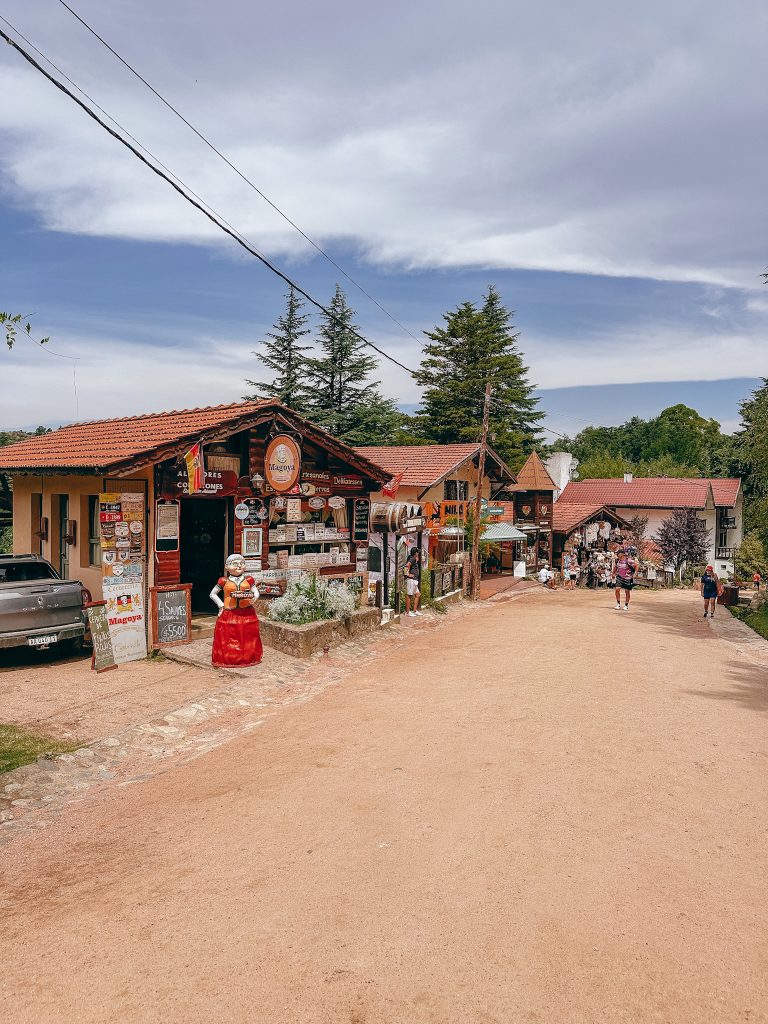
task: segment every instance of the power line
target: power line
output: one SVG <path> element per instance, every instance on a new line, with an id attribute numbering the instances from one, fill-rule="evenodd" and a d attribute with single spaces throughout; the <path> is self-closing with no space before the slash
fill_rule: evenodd
<path id="1" fill-rule="evenodd" d="M 418 381 L 418 373 L 342 322 L 326 307 L 255 248 L 253 244 L 219 214 L 178 176 L 165 165 L 70 78 L 6 19 L 0 14 L 0 19 L 22 38 L 49 64 L 64 78 L 121 130 L 116 131 L 97 115 L 93 109 L 47 71 L 22 46 L 0 29 L 0 36 L 53 85 L 68 97 L 111 136 L 220 229 L 327 317 L 333 323 L 342 327 L 361 342 Z M 546 427 L 540 427 L 545 431 L 561 437 L 567 436 Z M 491 398 L 492 402 L 499 406 L 504 405 L 500 400 Z M 131 144 L 120 132 L 129 137 L 136 145 Z M 140 150 L 144 150 L 150 158 L 145 157 Z"/>
<path id="2" fill-rule="evenodd" d="M 158 167 L 117 131 L 112 128 L 82 100 L 38 63 L 30 54 L 0 28 L 0 36 L 49 81 L 76 104 L 94 121 L 145 165 L 213 223 L 271 271 L 326 316 L 333 323 L 344 328 L 347 332 L 410 375 L 415 377 L 414 371 L 341 321 L 326 307 L 280 269 L 220 217 L 201 201 L 192 197 L 191 191 L 177 176 Z"/>
<path id="3" fill-rule="evenodd" d="M 60 4 L 149 90 L 175 115 L 213 152 L 221 159 L 255 192 L 341 274 L 395 324 L 414 340 L 420 343 L 420 339 L 398 320 L 372 295 L 361 285 L 287 214 L 272 200 L 142 75 L 80 15 L 64 0 L 59 0 Z"/>

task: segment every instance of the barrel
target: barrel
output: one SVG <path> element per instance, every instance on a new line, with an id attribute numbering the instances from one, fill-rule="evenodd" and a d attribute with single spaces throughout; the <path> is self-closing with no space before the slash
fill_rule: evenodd
<path id="1" fill-rule="evenodd" d="M 400 502 L 393 503 L 379 502 L 374 502 L 371 506 L 370 519 L 372 532 L 383 533 L 387 532 L 396 533 L 401 529 L 409 514 L 409 504 Z"/>

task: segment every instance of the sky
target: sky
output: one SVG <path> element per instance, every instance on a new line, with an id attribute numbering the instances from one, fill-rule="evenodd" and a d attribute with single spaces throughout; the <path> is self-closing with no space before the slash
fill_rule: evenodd
<path id="1" fill-rule="evenodd" d="M 550 429 L 572 434 L 585 424 L 620 422 L 683 401 L 735 430 L 739 404 L 766 373 L 768 235 L 766 110 L 768 11 L 762 2 L 661 4 L 450 2 L 317 5 L 301 0 L 266 6 L 222 0 L 214 7 L 188 0 L 72 0 L 75 9 L 401 324 L 403 329 L 341 277 L 362 333 L 411 368 L 419 363 L 422 332 L 438 325 L 444 312 L 496 285 L 510 309 Z M 253 352 L 283 308 L 285 286 L 143 166 L 5 45 L 0 50 L 0 309 L 32 314 L 33 334 L 53 338 L 45 350 L 27 341 L 0 353 L 0 429 L 235 401 L 249 391 L 244 379 L 263 379 Z M 0 26 L 26 47 L 22 34 L 240 233 L 324 303 L 341 274 L 149 92 L 56 0 L 5 0 Z M 384 392 L 407 407 L 419 401 L 418 385 L 403 371 L 385 362 L 378 370 Z"/>

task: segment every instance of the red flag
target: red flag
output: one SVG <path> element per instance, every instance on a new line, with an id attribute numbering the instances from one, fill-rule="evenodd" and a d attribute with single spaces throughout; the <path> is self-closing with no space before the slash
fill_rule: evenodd
<path id="1" fill-rule="evenodd" d="M 381 489 L 383 494 L 388 497 L 394 499 L 402 482 L 404 476 L 405 470 L 404 470 L 392 477 L 392 479 Z"/>
<path id="2" fill-rule="evenodd" d="M 203 490 L 205 482 L 205 475 L 202 446 L 199 441 L 185 454 L 184 459 L 186 463 L 188 476 L 188 492 L 190 495 Z"/>

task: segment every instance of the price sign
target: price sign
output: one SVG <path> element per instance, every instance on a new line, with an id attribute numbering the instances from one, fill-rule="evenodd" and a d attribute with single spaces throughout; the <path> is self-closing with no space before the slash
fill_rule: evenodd
<path id="1" fill-rule="evenodd" d="M 153 649 L 191 642 L 191 584 L 180 584 L 173 586 L 151 588 L 153 632 Z"/>

